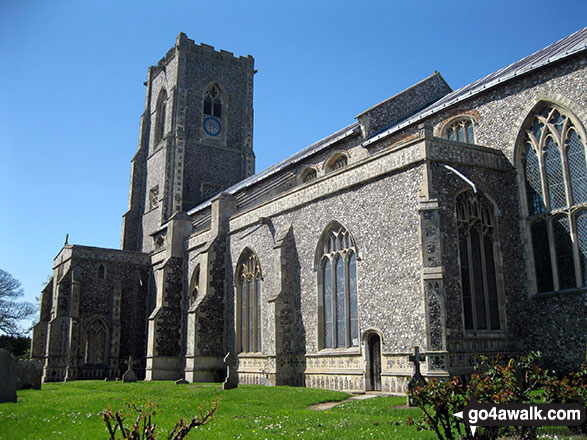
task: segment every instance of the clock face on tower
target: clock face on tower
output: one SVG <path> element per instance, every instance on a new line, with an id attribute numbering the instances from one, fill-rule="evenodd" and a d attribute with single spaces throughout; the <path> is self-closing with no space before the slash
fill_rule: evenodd
<path id="1" fill-rule="evenodd" d="M 205 132 L 208 136 L 215 137 L 219 136 L 222 130 L 221 121 L 217 117 L 213 116 L 206 116 L 203 121 L 203 127 Z"/>

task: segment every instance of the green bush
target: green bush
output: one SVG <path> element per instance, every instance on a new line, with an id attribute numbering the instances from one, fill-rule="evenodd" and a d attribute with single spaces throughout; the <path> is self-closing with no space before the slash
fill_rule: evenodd
<path id="1" fill-rule="evenodd" d="M 415 425 L 418 429 L 434 431 L 439 440 L 473 439 L 492 440 L 507 436 L 513 439 L 535 438 L 537 430 L 533 427 L 487 427 L 477 430 L 474 437 L 461 419 L 453 415 L 464 410 L 465 406 L 472 400 L 482 403 L 496 403 L 500 404 L 530 402 L 555 403 L 575 403 L 586 404 L 587 390 L 587 368 L 583 367 L 581 371 L 560 379 L 550 372 L 537 365 L 541 354 L 532 352 L 527 356 L 504 363 L 498 358 L 491 361 L 483 356 L 474 374 L 466 384 L 455 377 L 446 382 L 432 379 L 424 386 L 417 387 L 409 392 L 413 402 L 424 412 L 424 417 L 418 422 L 408 418 L 408 424 Z M 585 431 L 585 424 L 579 428 Z"/>

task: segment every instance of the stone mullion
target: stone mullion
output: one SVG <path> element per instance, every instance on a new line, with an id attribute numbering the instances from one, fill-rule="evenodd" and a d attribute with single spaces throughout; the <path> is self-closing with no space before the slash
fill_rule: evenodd
<path id="1" fill-rule="evenodd" d="M 559 284 L 558 269 L 554 236 L 553 224 L 552 224 L 554 217 L 550 215 L 546 215 L 546 219 L 548 238 L 551 260 L 551 265 L 553 280 L 553 290 L 558 292 L 559 288 Z"/>
<path id="2" fill-rule="evenodd" d="M 567 155 L 567 148 L 565 148 L 564 141 L 568 136 L 570 125 L 569 118 L 567 117 L 563 126 L 562 133 L 560 137 L 560 142 L 561 159 L 563 170 L 563 174 L 565 185 L 567 205 L 569 207 L 567 215 L 569 220 L 570 234 L 572 245 L 576 284 L 576 286 L 581 287 L 583 283 L 582 281 L 581 266 L 581 257 L 578 244 L 578 235 L 575 221 L 575 217 L 572 213 L 572 208 L 574 204 L 572 192 L 572 186 L 571 177 Z"/>
<path id="3" fill-rule="evenodd" d="M 347 251 L 343 261 L 344 284 L 344 288 L 345 316 L 345 331 L 346 347 L 351 347 L 351 336 L 350 313 L 350 300 L 349 277 L 349 254 Z"/>
<path id="4" fill-rule="evenodd" d="M 254 318 L 253 327 L 254 325 L 253 332 L 253 339 L 252 343 L 255 352 L 259 352 L 258 341 L 258 323 L 259 317 L 257 312 L 258 308 L 257 285 L 259 281 L 258 277 L 254 277 L 253 288 L 253 293 L 252 291 L 253 299 L 253 314 Z"/>

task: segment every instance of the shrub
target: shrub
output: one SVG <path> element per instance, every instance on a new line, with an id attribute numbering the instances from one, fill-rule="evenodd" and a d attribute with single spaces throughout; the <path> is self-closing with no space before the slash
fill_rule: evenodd
<path id="1" fill-rule="evenodd" d="M 148 401 L 141 406 L 133 402 L 126 403 L 126 412 L 121 409 L 113 413 L 109 406 L 101 413 L 101 417 L 107 428 L 110 436 L 110 440 L 155 440 L 157 437 L 157 425 L 153 423 L 153 419 L 156 415 L 158 410 L 158 405 L 154 402 Z M 193 417 L 189 424 L 182 417 L 177 421 L 167 440 L 179 440 L 184 439 L 193 428 L 207 424 L 212 418 L 218 408 L 218 399 L 216 399 L 208 409 L 204 410 L 200 406 L 200 414 Z M 130 416 L 132 419 L 130 426 L 125 426 L 125 422 Z"/>
<path id="2" fill-rule="evenodd" d="M 587 395 L 587 367 L 583 367 L 581 371 L 559 379 L 552 373 L 539 367 L 537 363 L 540 357 L 539 353 L 532 352 L 528 356 L 512 359 L 504 364 L 499 357 L 491 361 L 484 356 L 467 385 L 455 377 L 445 382 L 432 379 L 424 386 L 417 387 L 409 392 L 413 401 L 424 412 L 424 417 L 417 422 L 409 418 L 408 423 L 420 429 L 434 431 L 440 440 L 454 440 L 458 438 L 484 440 L 497 439 L 506 436 L 513 439 L 535 438 L 536 429 L 532 427 L 486 427 L 477 431 L 474 438 L 469 429 L 465 428 L 463 420 L 453 416 L 458 412 L 463 411 L 468 402 L 475 400 L 480 403 L 516 403 L 537 401 L 545 403 L 579 403 L 585 406 Z M 585 431 L 585 424 L 579 428 Z"/>

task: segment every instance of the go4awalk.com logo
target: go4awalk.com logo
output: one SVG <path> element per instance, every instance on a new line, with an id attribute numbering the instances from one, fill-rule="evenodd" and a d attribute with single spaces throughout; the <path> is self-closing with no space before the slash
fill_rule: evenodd
<path id="1" fill-rule="evenodd" d="M 565 404 L 555 404 L 523 403 L 507 404 L 487 403 L 469 402 L 463 411 L 452 414 L 456 417 L 463 419 L 464 423 L 469 426 L 472 434 L 474 435 L 478 426 L 498 427 L 509 426 L 578 426 L 586 422 L 586 411 L 582 405 L 573 403 Z"/>

